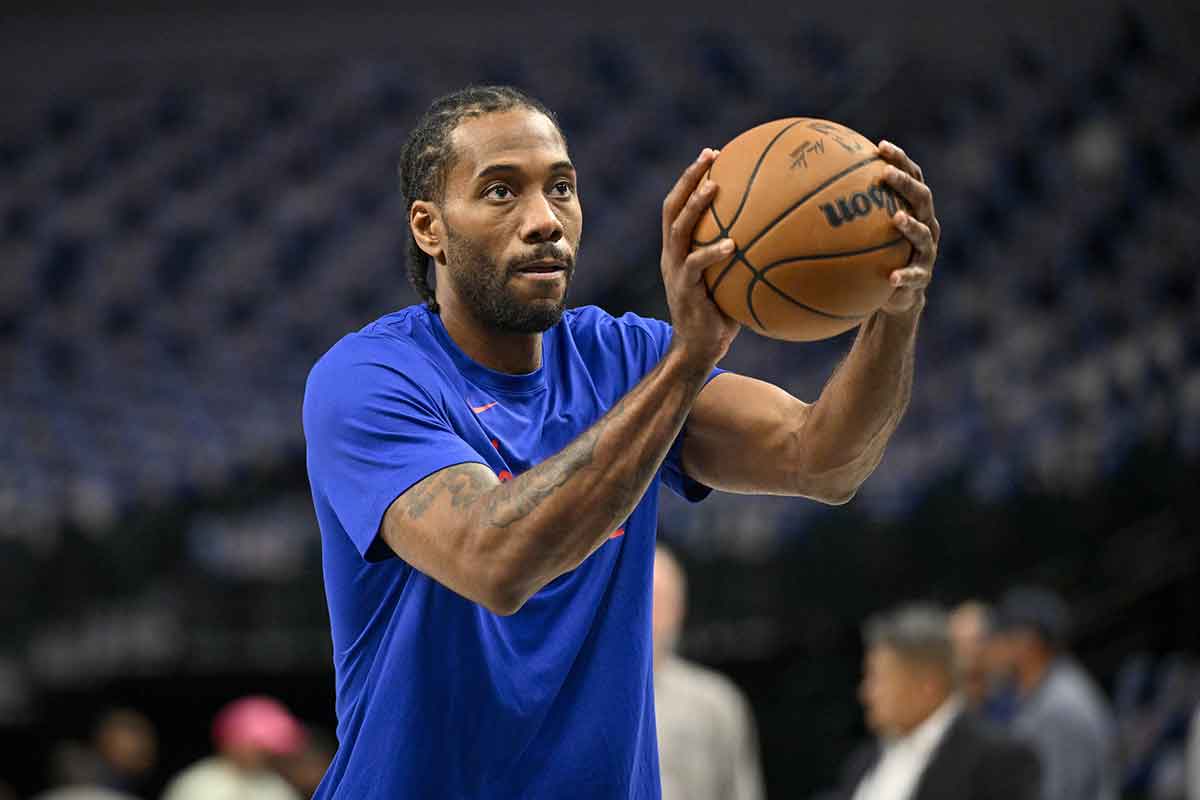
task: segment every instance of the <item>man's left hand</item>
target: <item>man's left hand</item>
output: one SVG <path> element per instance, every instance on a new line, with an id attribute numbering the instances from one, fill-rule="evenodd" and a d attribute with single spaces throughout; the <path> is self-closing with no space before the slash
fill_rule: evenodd
<path id="1" fill-rule="evenodd" d="M 924 182 L 922 169 L 901 148 L 885 140 L 878 143 L 879 156 L 890 165 L 885 170 L 884 181 L 906 201 L 911 211 L 898 210 L 892 219 L 899 232 L 912 243 L 913 252 L 908 265 L 891 273 L 890 281 L 895 290 L 880 309 L 884 313 L 897 315 L 919 310 L 924 306 L 925 290 L 931 280 L 941 231 L 934 209 L 932 193 Z"/>

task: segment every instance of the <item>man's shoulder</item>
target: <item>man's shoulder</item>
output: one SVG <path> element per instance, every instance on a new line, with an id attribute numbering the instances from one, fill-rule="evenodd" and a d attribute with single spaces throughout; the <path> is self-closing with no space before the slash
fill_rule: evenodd
<path id="1" fill-rule="evenodd" d="M 208 757 L 195 762 L 183 769 L 170 780 L 164 795 L 164 800 L 189 800 L 194 797 L 201 797 L 215 789 L 224 789 L 234 785 L 234 774 L 229 766 L 223 760 L 216 757 Z"/>
<path id="2" fill-rule="evenodd" d="M 675 656 L 664 665 L 663 676 L 676 689 L 690 700 L 711 707 L 727 708 L 734 707 L 739 709 L 747 703 L 742 691 L 730 678 L 718 671 L 692 661 Z"/>
<path id="3" fill-rule="evenodd" d="M 564 314 L 562 328 L 564 337 L 569 337 L 573 346 L 589 361 L 596 359 L 607 362 L 620 362 L 637 367 L 637 374 L 643 372 L 660 359 L 671 341 L 671 327 L 663 321 L 628 312 L 616 317 L 595 306 L 581 306 L 569 310 Z"/>
<path id="4" fill-rule="evenodd" d="M 31 800 L 138 800 L 135 796 L 126 793 L 90 785 L 79 785 L 56 788 L 34 796 Z"/>
<path id="5" fill-rule="evenodd" d="M 209 757 L 193 764 L 182 771 L 170 782 L 164 800 L 187 800 L 245 793 L 251 793 L 266 800 L 291 800 L 297 796 L 282 778 L 268 771 L 245 773 L 221 757 Z"/>
<path id="6" fill-rule="evenodd" d="M 357 330 L 345 335 L 330 347 L 315 363 L 309 374 L 308 383 L 327 381 L 345 383 L 349 374 L 363 367 L 377 366 L 413 374 L 424 380 L 432 368 L 435 349 L 435 339 L 430 327 L 429 313 L 423 306 L 413 305 L 385 315 Z"/>
<path id="7" fill-rule="evenodd" d="M 971 759 L 984 776 L 1003 775 L 1015 781 L 1035 780 L 1038 772 L 1038 757 L 1032 747 L 996 725 L 968 712 L 962 712 L 947 732 L 947 744 L 957 751 L 956 758 Z"/>
<path id="8" fill-rule="evenodd" d="M 1111 714 L 1102 691 L 1089 675 L 1076 663 L 1068 659 L 1056 664 L 1033 699 L 1030 710 L 1035 724 L 1091 729 L 1113 725 Z"/>
<path id="9" fill-rule="evenodd" d="M 593 305 L 585 305 L 569 309 L 564 313 L 563 321 L 574 335 L 593 333 L 603 334 L 617 331 L 624 332 L 636 331 L 653 336 L 658 336 L 670 329 L 669 324 L 664 321 L 630 312 L 626 312 L 618 316 L 613 315 L 603 309 Z"/>
<path id="10" fill-rule="evenodd" d="M 1040 772 L 1037 755 L 1029 745 L 1018 741 L 1002 730 L 966 711 L 958 715 L 950 726 L 927 767 L 917 797 L 952 797 L 993 798 L 1002 797 L 1006 800 L 1029 800 L 1038 796 Z"/>
<path id="11" fill-rule="evenodd" d="M 430 312 L 422 305 L 412 305 L 384 315 L 356 330 L 346 334 L 331 347 L 317 363 L 333 358 L 385 348 L 411 348 L 415 350 L 424 350 L 429 331 Z"/>
<path id="12" fill-rule="evenodd" d="M 985 749 L 999 751 L 1024 750 L 1029 749 L 1017 740 L 1008 732 L 996 724 L 968 711 L 962 711 L 947 732 L 947 736 L 960 738 Z"/>

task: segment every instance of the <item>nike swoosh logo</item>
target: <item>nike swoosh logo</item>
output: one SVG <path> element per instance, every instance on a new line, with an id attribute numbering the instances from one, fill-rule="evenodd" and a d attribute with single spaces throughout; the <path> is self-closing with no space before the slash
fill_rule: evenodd
<path id="1" fill-rule="evenodd" d="M 476 414 L 481 413 L 499 404 L 497 401 L 493 401 L 484 405 L 478 406 L 470 406 L 471 410 Z"/>

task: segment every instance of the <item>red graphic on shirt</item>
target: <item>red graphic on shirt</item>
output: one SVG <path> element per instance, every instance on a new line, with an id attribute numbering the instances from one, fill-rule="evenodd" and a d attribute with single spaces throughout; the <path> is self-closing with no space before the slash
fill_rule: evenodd
<path id="1" fill-rule="evenodd" d="M 471 406 L 471 410 L 476 414 L 479 414 L 499 404 L 496 400 L 492 402 L 478 406 Z"/>
<path id="2" fill-rule="evenodd" d="M 511 472 L 507 470 L 502 470 L 498 473 L 498 477 L 501 482 L 506 482 L 512 480 L 514 476 L 513 476 Z"/>
<path id="3" fill-rule="evenodd" d="M 624 535 L 626 529 L 622 528 L 619 528 L 608 537 L 610 540 L 618 538 Z"/>

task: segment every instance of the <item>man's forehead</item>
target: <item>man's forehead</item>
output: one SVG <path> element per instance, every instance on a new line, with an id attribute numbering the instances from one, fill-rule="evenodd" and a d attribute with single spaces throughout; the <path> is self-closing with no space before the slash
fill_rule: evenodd
<path id="1" fill-rule="evenodd" d="M 455 171 L 471 176 L 483 167 L 500 162 L 550 159 L 556 161 L 566 158 L 566 149 L 560 133 L 550 119 L 538 112 L 526 109 L 487 114 L 463 120 L 452 133 L 452 142 L 456 156 Z"/>
<path id="2" fill-rule="evenodd" d="M 903 668 L 909 664 L 911 660 L 898 650 L 890 645 L 886 644 L 877 644 L 870 647 L 867 652 L 868 660 L 876 665 L 894 669 Z"/>

